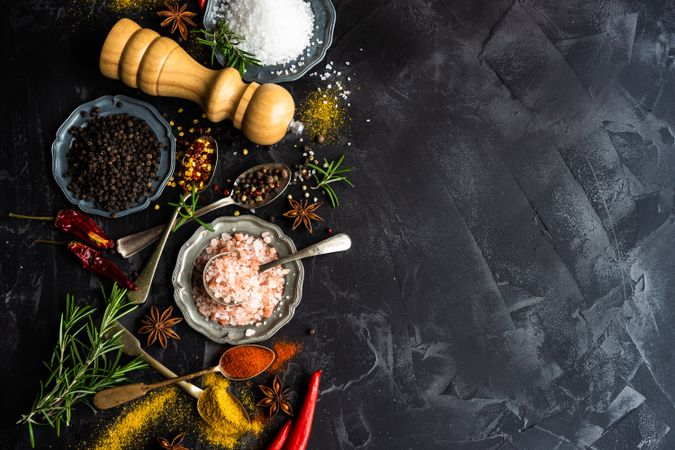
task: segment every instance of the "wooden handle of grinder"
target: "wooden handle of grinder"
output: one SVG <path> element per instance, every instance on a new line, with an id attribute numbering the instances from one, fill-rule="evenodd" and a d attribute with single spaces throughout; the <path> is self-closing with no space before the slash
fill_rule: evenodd
<path id="1" fill-rule="evenodd" d="M 232 120 L 235 127 L 242 130 L 251 141 L 263 145 L 272 145 L 284 137 L 293 118 L 295 105 L 292 97 L 287 90 L 276 84 L 243 83 L 238 71 L 232 68 L 213 70 L 204 67 L 187 54 L 174 40 L 161 36 L 153 30 L 141 27 L 132 20 L 124 18 L 117 22 L 109 32 L 102 49 L 99 64 L 102 74 L 110 78 L 122 80 L 126 84 L 151 95 L 177 97 L 197 102 L 204 110 L 209 120 L 216 122 L 226 119 Z"/>

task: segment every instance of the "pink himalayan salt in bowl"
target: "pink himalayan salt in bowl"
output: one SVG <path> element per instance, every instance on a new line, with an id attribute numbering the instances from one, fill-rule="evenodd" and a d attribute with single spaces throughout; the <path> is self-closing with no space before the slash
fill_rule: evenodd
<path id="1" fill-rule="evenodd" d="M 197 268 L 202 268 L 203 289 L 193 285 L 193 294 L 197 308 L 204 316 L 223 325 L 236 326 L 255 324 L 270 317 L 282 298 L 285 284 L 285 276 L 289 271 L 280 266 L 258 273 L 258 269 L 260 265 L 279 258 L 276 250 L 268 245 L 270 237 L 265 235 L 259 238 L 242 233 L 228 234 L 223 232 L 219 238 L 213 238 L 197 258 L 195 264 Z"/>

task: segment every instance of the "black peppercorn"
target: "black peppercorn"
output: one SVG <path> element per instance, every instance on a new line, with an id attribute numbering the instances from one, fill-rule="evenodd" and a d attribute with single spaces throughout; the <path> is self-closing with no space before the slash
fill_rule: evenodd
<path id="1" fill-rule="evenodd" d="M 78 199 L 92 199 L 99 208 L 109 211 L 117 211 L 128 208 L 148 194 L 159 167 L 161 147 L 157 138 L 144 121 L 127 114 L 119 114 L 100 116 L 100 109 L 94 107 L 86 126 L 69 130 L 73 137 L 73 142 L 67 154 L 68 166 L 67 176 L 71 178 L 69 189 Z"/>

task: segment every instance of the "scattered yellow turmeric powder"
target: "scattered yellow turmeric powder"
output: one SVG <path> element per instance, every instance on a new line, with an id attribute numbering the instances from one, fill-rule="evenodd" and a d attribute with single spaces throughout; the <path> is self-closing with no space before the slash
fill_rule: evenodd
<path id="1" fill-rule="evenodd" d="M 149 431 L 160 421 L 165 422 L 173 417 L 177 419 L 181 412 L 186 412 L 185 403 L 181 402 L 180 395 L 175 387 L 170 387 L 152 392 L 143 398 L 124 408 L 118 418 L 111 424 L 106 427 L 90 449 L 95 450 L 122 450 L 139 448 L 142 443 L 154 440 L 154 435 Z"/>
<path id="2" fill-rule="evenodd" d="M 216 372 L 203 377 L 204 393 L 196 405 L 193 398 L 186 395 L 174 386 L 157 390 L 121 408 L 119 415 L 113 422 L 103 427 L 93 442 L 83 442 L 79 448 L 90 450 L 133 450 L 144 447 L 155 441 L 156 436 L 182 432 L 187 432 L 189 437 L 213 448 L 229 450 L 240 448 L 250 442 L 245 440 L 259 438 L 267 421 L 265 415 L 259 415 L 250 421 L 248 414 L 255 412 L 255 406 L 247 407 L 254 402 L 250 388 L 241 385 L 238 395 L 243 397 L 246 406 L 242 406 L 230 391 L 230 382 Z"/>
<path id="3" fill-rule="evenodd" d="M 122 16 L 145 11 L 151 11 L 162 5 L 163 0 L 109 0 L 105 2 L 100 2 L 96 0 L 73 0 L 68 12 L 77 12 L 82 18 L 95 19 L 103 12 L 101 11 L 104 7 L 109 12 L 116 13 Z"/>
<path id="4" fill-rule="evenodd" d="M 298 118 L 304 125 L 305 129 L 311 137 L 317 139 L 321 137 L 327 141 L 334 141 L 348 121 L 346 110 L 341 101 L 340 102 L 339 92 L 335 87 L 326 89 L 312 91 L 302 103 L 299 108 Z"/>
<path id="5" fill-rule="evenodd" d="M 198 409 L 201 416 L 204 420 L 200 431 L 202 436 L 210 445 L 230 449 L 238 446 L 242 439 L 251 434 L 256 438 L 262 433 L 263 423 L 260 419 L 250 420 L 247 411 L 242 405 L 229 391 L 229 381 L 220 375 L 212 372 L 203 378 L 206 388 L 198 403 Z"/>
<path id="6" fill-rule="evenodd" d="M 250 414 L 252 412 L 256 410 L 256 401 L 254 397 L 253 391 L 251 389 L 251 385 L 250 381 L 246 383 L 245 388 L 238 390 L 237 395 L 241 403 Z"/>

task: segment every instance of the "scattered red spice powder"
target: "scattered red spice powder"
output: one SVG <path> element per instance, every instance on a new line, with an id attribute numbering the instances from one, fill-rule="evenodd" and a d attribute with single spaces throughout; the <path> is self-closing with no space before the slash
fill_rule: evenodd
<path id="1" fill-rule="evenodd" d="M 276 358 L 272 365 L 268 368 L 268 372 L 275 373 L 273 372 L 278 372 L 284 369 L 289 361 L 295 357 L 302 349 L 302 343 L 283 339 L 273 344 L 273 349 L 276 354 Z"/>
<path id="2" fill-rule="evenodd" d="M 251 345 L 243 345 L 229 349 L 222 355 L 219 363 L 221 370 L 231 378 L 239 379 L 252 377 L 263 371 L 270 363 L 274 355 L 267 349 Z"/>

